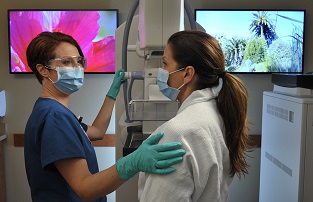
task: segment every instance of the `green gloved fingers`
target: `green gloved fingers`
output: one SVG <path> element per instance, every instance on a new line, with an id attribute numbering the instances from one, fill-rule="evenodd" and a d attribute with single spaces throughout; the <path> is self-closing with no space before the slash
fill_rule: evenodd
<path id="1" fill-rule="evenodd" d="M 179 142 L 167 142 L 169 143 L 158 144 L 153 146 L 154 149 L 158 152 L 164 152 L 179 148 L 183 145 Z"/>
<path id="2" fill-rule="evenodd" d="M 156 167 L 159 168 L 166 168 L 175 164 L 179 163 L 183 161 L 183 157 L 178 157 L 174 158 L 166 160 L 161 160 L 156 163 Z M 183 149 L 184 153 L 186 152 Z M 173 169 L 175 170 L 174 167 Z"/>
<path id="3" fill-rule="evenodd" d="M 116 99 L 116 98 L 120 90 L 120 87 L 122 83 L 124 77 L 125 71 L 124 69 L 119 69 L 115 74 L 114 79 L 108 92 L 107 95 L 108 96 L 114 99 L 115 101 Z"/>
<path id="4" fill-rule="evenodd" d="M 170 160 L 176 158 L 181 157 L 185 154 L 185 150 L 183 149 L 174 149 L 176 150 L 172 150 L 163 152 L 158 152 L 157 156 L 159 161 L 164 160 Z"/>
<path id="5" fill-rule="evenodd" d="M 163 137 L 163 133 L 158 133 L 145 140 L 137 149 L 137 150 L 127 156 L 122 158 L 117 161 L 116 166 L 117 171 L 121 179 L 126 181 L 132 177 L 137 173 L 141 171 L 149 173 L 158 174 L 162 175 L 171 173 L 175 171 L 171 166 L 182 161 L 183 160 L 182 156 L 185 154 L 185 150 L 180 149 L 182 143 L 176 142 L 171 142 L 163 144 L 157 145 L 158 141 Z"/>

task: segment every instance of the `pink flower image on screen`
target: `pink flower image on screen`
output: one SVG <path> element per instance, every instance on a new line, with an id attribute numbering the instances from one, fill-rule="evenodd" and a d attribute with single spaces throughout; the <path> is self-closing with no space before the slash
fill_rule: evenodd
<path id="1" fill-rule="evenodd" d="M 85 72 L 106 73 L 115 73 L 115 37 L 114 33 L 116 28 L 116 20 L 111 23 L 105 23 L 106 21 L 101 21 L 101 19 L 107 15 L 118 15 L 113 12 L 104 13 L 107 11 L 10 11 L 10 40 L 11 62 L 11 72 L 31 72 L 31 69 L 27 66 L 26 49 L 31 40 L 43 31 L 56 31 L 71 35 L 78 42 L 81 47 L 85 57 L 87 58 L 87 67 Z M 110 30 L 110 35 L 106 34 L 106 30 Z M 111 16 L 113 20 L 116 16 Z"/>

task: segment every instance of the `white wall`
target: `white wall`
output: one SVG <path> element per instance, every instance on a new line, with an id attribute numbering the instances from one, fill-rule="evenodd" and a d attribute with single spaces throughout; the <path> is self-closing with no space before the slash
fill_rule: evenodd
<path id="1" fill-rule="evenodd" d="M 8 138 L 4 143 L 7 195 L 8 202 L 20 201 L 25 202 L 31 201 L 24 166 L 23 148 L 18 148 L 13 146 L 13 133 L 23 133 L 25 124 L 33 106 L 34 102 L 40 94 L 41 88 L 34 75 L 9 75 L 8 31 L 7 18 L 7 9 L 16 8 L 118 8 L 120 13 L 120 23 L 125 21 L 130 7 L 133 1 L 125 0 L 90 0 L 86 1 L 80 0 L 56 0 L 52 1 L 34 0 L 0 0 L 0 89 L 5 89 L 7 96 L 7 114 L 4 118 L 0 118 L 0 123 L 8 123 Z M 226 0 L 222 1 L 218 0 L 205 1 L 201 0 L 189 0 L 190 4 L 193 9 L 198 8 L 260 8 L 281 9 L 285 8 L 294 9 L 307 9 L 307 14 L 305 52 L 305 72 L 313 71 L 313 58 L 309 54 L 313 52 L 313 39 L 309 38 L 313 33 L 312 20 L 313 6 L 309 0 L 275 0 L 252 1 L 242 0 L 235 1 L 231 0 Z M 73 95 L 71 102 L 71 108 L 76 114 L 84 116 L 85 122 L 91 122 L 96 114 L 109 87 L 112 81 L 112 75 L 86 75 L 86 83 L 80 91 Z M 270 81 L 270 75 L 241 75 L 249 90 L 249 107 L 248 111 L 250 119 L 253 123 L 251 126 L 251 134 L 261 134 L 261 120 L 262 92 L 265 90 L 271 90 L 273 86 Z M 260 149 L 256 149 L 250 156 L 254 157 L 249 159 L 251 166 L 250 174 L 246 178 L 241 180 L 235 179 L 230 188 L 230 201 L 258 201 Z M 106 148 L 108 149 L 97 149 L 97 154 L 101 153 L 100 157 L 98 156 L 102 168 L 109 166 L 104 163 L 114 161 L 114 149 Z M 112 125 L 107 133 L 114 133 L 114 125 Z M 128 193 L 122 193 L 128 196 Z M 114 124 L 114 120 L 110 123 Z"/>
<path id="2" fill-rule="evenodd" d="M 23 0 L 6 1 L 0 0 L 0 26 L 0 54 L 0 89 L 5 89 L 7 97 L 7 113 L 4 118 L 0 118 L 0 122 L 9 124 L 7 129 L 8 139 L 4 142 L 5 164 L 5 171 L 7 195 L 7 202 L 13 202 L 17 201 L 26 202 L 30 202 L 30 192 L 27 181 L 25 172 L 23 148 L 14 147 L 13 142 L 13 133 L 23 133 L 25 125 L 32 108 L 35 101 L 41 93 L 41 87 L 34 75 L 13 75 L 9 74 L 9 67 L 7 9 L 18 8 L 117 8 L 116 1 L 107 1 L 103 2 L 94 0 L 90 1 L 60 1 L 62 0 L 51 1 L 31 0 L 26 2 Z M 91 123 L 96 115 L 113 80 L 113 75 L 89 75 L 85 75 L 85 84 L 80 91 L 74 94 L 71 99 L 70 108 L 78 115 L 83 116 L 86 123 Z M 100 169 L 104 169 L 114 164 L 115 160 L 115 147 L 103 147 L 101 148 L 96 148 Z M 114 122 L 115 116 L 112 121 L 107 133 L 115 133 L 115 126 Z M 115 193 L 108 196 L 109 201 L 115 201 Z M 120 12 L 120 18 L 128 13 Z M 123 10 L 124 4 L 119 1 L 122 6 L 119 7 Z M 124 8 L 125 12 L 128 9 Z"/>

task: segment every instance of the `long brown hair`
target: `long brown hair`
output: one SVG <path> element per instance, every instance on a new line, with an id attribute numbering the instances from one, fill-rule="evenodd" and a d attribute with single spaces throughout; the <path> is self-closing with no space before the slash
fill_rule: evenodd
<path id="1" fill-rule="evenodd" d="M 246 157 L 246 153 L 249 149 L 249 137 L 248 133 L 249 129 L 247 125 L 248 121 L 247 115 L 248 95 L 247 90 L 243 82 L 235 76 L 225 71 L 225 67 L 224 56 L 221 47 L 216 39 L 205 32 L 192 30 L 185 30 L 174 34 L 169 38 L 168 43 L 172 51 L 173 57 L 179 67 L 189 66 L 193 66 L 197 76 L 197 89 L 202 89 L 210 87 L 214 87 L 219 85 L 219 78 L 222 78 L 223 83 L 220 91 L 216 99 L 218 111 L 223 119 L 226 130 L 225 139 L 229 151 L 231 166 L 230 176 L 238 175 L 239 177 L 248 173 L 248 165 L 245 158 Z"/>

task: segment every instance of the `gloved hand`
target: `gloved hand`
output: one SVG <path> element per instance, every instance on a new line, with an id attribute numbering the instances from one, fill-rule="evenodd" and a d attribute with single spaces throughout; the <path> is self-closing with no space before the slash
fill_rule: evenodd
<path id="1" fill-rule="evenodd" d="M 171 166 L 182 161 L 185 153 L 185 149 L 178 149 L 182 146 L 180 142 L 172 142 L 161 144 L 157 144 L 159 140 L 163 137 L 163 133 L 159 132 L 145 140 L 134 152 L 120 159 L 116 163 L 116 167 L 118 174 L 122 180 L 126 181 L 132 177 L 140 171 L 150 173 L 163 175 L 171 173 L 176 170 Z"/>
<path id="2" fill-rule="evenodd" d="M 107 94 L 107 96 L 108 96 L 114 99 L 115 101 L 116 99 L 116 98 L 120 90 L 120 87 L 122 83 L 125 71 L 124 69 L 119 69 L 115 74 L 113 82 L 111 85 L 111 86 Z"/>

